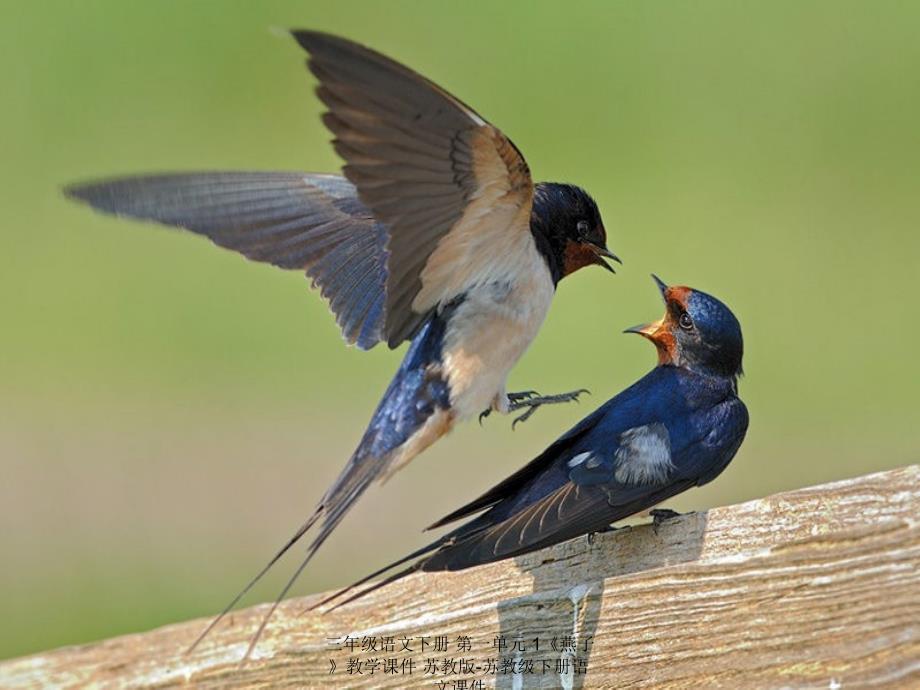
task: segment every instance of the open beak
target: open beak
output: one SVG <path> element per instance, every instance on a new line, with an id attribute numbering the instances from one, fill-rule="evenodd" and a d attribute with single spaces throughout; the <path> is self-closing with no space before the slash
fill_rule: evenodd
<path id="1" fill-rule="evenodd" d="M 660 334 L 666 330 L 664 323 L 664 319 L 659 320 L 651 323 L 634 326 L 630 328 L 625 329 L 623 333 L 633 333 L 638 334 L 654 342 L 659 338 Z"/>
<path id="2" fill-rule="evenodd" d="M 639 325 L 626 329 L 623 333 L 633 333 L 641 335 L 653 342 L 657 342 L 661 340 L 663 335 L 668 331 L 668 326 L 665 324 L 666 316 L 656 321 L 651 323 Z M 666 293 L 668 289 L 668 285 L 653 273 L 652 278 L 658 287 L 664 300 L 667 304 L 667 298 Z"/>
<path id="3" fill-rule="evenodd" d="M 667 310 L 665 316 L 654 322 L 636 326 L 626 329 L 624 333 L 636 333 L 651 341 L 656 347 L 658 353 L 659 365 L 673 364 L 678 358 L 678 345 L 671 329 L 673 324 L 670 320 L 669 314 Z M 672 289 L 653 273 L 652 277 L 658 287 L 667 307 L 668 301 L 668 294 Z"/>
<path id="4" fill-rule="evenodd" d="M 650 323 L 633 327 L 625 330 L 624 333 L 635 333 L 641 335 L 650 341 L 655 345 L 658 355 L 658 359 L 659 365 L 673 364 L 676 359 L 676 343 L 674 338 L 670 331 L 665 317 L 655 322 Z"/>
<path id="5" fill-rule="evenodd" d="M 603 267 L 610 272 L 615 274 L 616 272 L 613 267 L 606 262 L 603 258 L 608 258 L 622 265 L 622 262 L 620 258 L 604 246 L 600 246 L 591 244 L 591 250 L 596 254 L 596 259 L 595 263 Z"/>

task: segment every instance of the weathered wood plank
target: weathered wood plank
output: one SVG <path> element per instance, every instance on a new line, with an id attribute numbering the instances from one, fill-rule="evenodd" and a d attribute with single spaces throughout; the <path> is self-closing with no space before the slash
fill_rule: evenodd
<path id="1" fill-rule="evenodd" d="M 285 601 L 259 646 L 254 659 L 241 669 L 237 663 L 266 605 L 237 612 L 193 655 L 182 654 L 205 623 L 193 621 L 79 647 L 66 648 L 0 664 L 0 686 L 12 688 L 40 686 L 121 688 L 214 687 L 465 687 L 480 678 L 486 688 L 753 687 L 920 687 L 920 466 L 910 467 L 783 494 L 670 520 L 657 532 L 645 525 L 598 536 L 591 546 L 583 538 L 525 557 L 460 573 L 414 576 L 327 616 L 300 613 L 315 597 Z M 336 650 L 326 639 L 394 637 L 395 651 Z M 446 659 L 474 658 L 481 670 L 467 675 L 424 672 L 427 658 Z M 383 673 L 384 659 L 415 660 L 414 673 Z M 576 655 L 551 648 L 566 636 L 573 637 Z M 362 675 L 347 674 L 349 656 L 365 662 Z M 501 673 L 500 657 L 523 669 L 525 674 Z M 449 651 L 435 652 L 436 635 L 448 638 Z M 458 651 L 458 637 L 470 636 L 472 650 Z M 413 653 L 401 651 L 400 636 L 408 636 Z M 491 644 L 502 636 L 509 647 L 500 653 Z M 526 652 L 511 649 L 517 636 L 523 637 Z M 420 636 L 430 636 L 431 647 L 422 652 Z M 573 673 L 577 663 L 586 663 L 586 673 Z M 488 659 L 496 659 L 497 674 L 488 669 Z M 382 660 L 372 674 L 369 658 Z M 535 636 L 541 639 L 540 650 L 532 649 Z"/>

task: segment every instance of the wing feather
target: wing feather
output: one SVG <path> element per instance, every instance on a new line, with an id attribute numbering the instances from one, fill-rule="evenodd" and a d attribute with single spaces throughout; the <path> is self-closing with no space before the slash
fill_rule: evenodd
<path id="1" fill-rule="evenodd" d="M 485 527 L 475 521 L 469 525 L 469 529 L 459 528 L 457 536 L 425 560 L 420 569 L 428 571 L 454 570 L 502 559 L 532 551 L 543 546 L 560 542 L 577 535 L 599 530 L 609 524 L 611 510 L 605 491 L 596 487 L 578 487 L 571 483 L 567 483 L 535 503 L 527 506 L 500 522 Z"/>
<path id="2" fill-rule="evenodd" d="M 509 241 L 495 243 L 490 240 L 522 235 L 528 230 L 533 186 L 525 160 L 510 141 L 465 104 L 425 78 L 377 52 L 338 37 L 311 31 L 294 31 L 294 37 L 309 54 L 308 67 L 320 83 L 316 94 L 329 110 L 322 119 L 335 138 L 334 146 L 345 161 L 344 175 L 356 185 L 360 198 L 389 229 L 386 301 L 386 336 L 391 346 L 412 335 L 428 312 L 495 273 L 495 262 L 504 260 Z M 493 252 L 481 251 L 483 245 L 492 245 Z"/>
<path id="3" fill-rule="evenodd" d="M 183 173 L 133 177 L 77 185 L 67 188 L 66 194 L 86 202 L 100 211 L 178 226 L 208 237 L 217 245 L 237 251 L 248 258 L 285 268 L 304 270 L 328 302 L 347 341 L 367 350 L 384 336 L 384 312 L 379 307 L 385 292 L 387 255 L 386 250 L 387 232 L 358 199 L 354 186 L 342 177 L 291 172 L 229 172 L 225 173 Z"/>

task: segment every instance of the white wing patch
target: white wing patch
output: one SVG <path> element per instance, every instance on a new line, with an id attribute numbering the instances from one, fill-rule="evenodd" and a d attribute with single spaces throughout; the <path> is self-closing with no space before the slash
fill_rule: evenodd
<path id="1" fill-rule="evenodd" d="M 580 465 L 593 456 L 593 453 L 589 452 L 582 452 L 572 457 L 567 463 L 569 468 L 573 468 Z"/>
<path id="2" fill-rule="evenodd" d="M 666 427 L 661 422 L 629 429 L 620 435 L 620 446 L 615 453 L 615 466 L 614 479 L 625 484 L 648 484 L 664 482 L 673 469 L 669 434 Z"/>

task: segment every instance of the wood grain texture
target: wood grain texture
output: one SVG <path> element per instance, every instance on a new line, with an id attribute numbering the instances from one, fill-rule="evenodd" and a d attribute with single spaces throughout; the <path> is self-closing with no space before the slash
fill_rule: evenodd
<path id="1" fill-rule="evenodd" d="M 301 612 L 316 596 L 284 602 L 247 666 L 237 665 L 266 604 L 235 613 L 192 656 L 183 653 L 207 621 L 198 620 L 82 646 L 67 648 L 0 663 L 0 687 L 48 687 L 153 688 L 194 687 L 441 687 L 454 689 L 482 678 L 484 688 L 644 688 L 801 688 L 920 687 L 920 465 L 782 494 L 666 521 L 657 532 L 649 524 L 598 535 L 592 545 L 582 538 L 530 555 L 460 573 L 415 575 L 327 616 Z M 479 664 L 504 656 L 521 665 L 533 660 L 534 673 L 515 673 L 424 674 L 425 659 L 469 658 Z M 415 659 L 414 674 L 371 673 L 347 674 L 350 657 Z M 396 652 L 338 651 L 327 638 L 394 637 Z M 449 652 L 419 651 L 419 636 L 447 636 Z M 574 636 L 577 655 L 551 649 L 552 637 Z M 512 640 L 541 638 L 540 650 L 512 651 Z M 457 638 L 471 636 L 472 651 L 457 652 Z M 500 654 L 491 646 L 497 636 L 505 636 L 509 647 Z M 413 654 L 400 650 L 400 636 L 412 638 Z M 567 657 L 570 671 L 560 674 L 554 664 Z M 587 664 L 587 673 L 572 673 L 576 660 Z"/>

